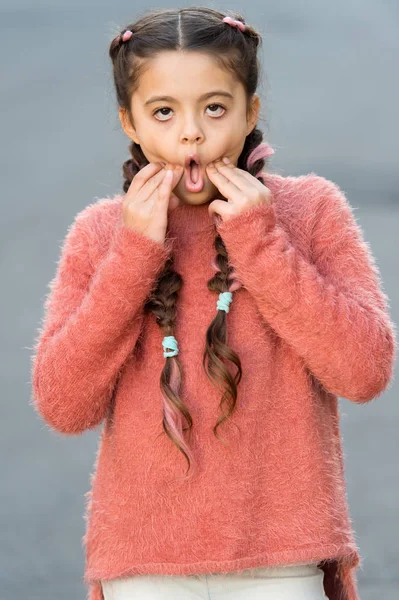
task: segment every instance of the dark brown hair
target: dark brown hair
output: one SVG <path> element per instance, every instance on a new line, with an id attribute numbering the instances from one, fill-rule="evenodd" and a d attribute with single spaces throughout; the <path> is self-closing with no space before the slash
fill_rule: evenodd
<path id="1" fill-rule="evenodd" d="M 258 86 L 260 66 L 257 50 L 262 41 L 260 34 L 247 24 L 244 32 L 223 22 L 225 15 L 246 23 L 240 14 L 230 11 L 226 14 L 205 6 L 196 6 L 180 9 L 157 9 L 147 12 L 134 23 L 129 24 L 112 40 L 109 50 L 118 105 L 125 110 L 132 122 L 130 107 L 132 94 L 138 88 L 141 69 L 145 65 L 145 60 L 163 51 L 199 51 L 208 53 L 222 68 L 232 73 L 244 86 L 247 99 L 247 107 Z M 236 352 L 227 346 L 226 310 L 218 310 L 207 331 L 203 356 L 203 367 L 208 378 L 219 389 L 224 389 L 219 408 L 227 407 L 227 411 L 218 420 L 213 429 L 215 436 L 221 441 L 216 429 L 234 410 L 237 398 L 237 387 L 242 375 L 241 362 Z M 179 389 L 182 376 L 181 364 L 177 355 L 166 357 L 160 380 L 160 384 L 163 401 L 163 430 L 186 458 L 189 470 L 194 458 L 184 438 L 183 431 L 191 432 L 193 423 L 188 409 L 179 396 Z M 146 301 L 144 309 L 153 313 L 165 337 L 174 335 L 178 292 L 182 285 L 182 277 L 173 268 L 173 255 L 166 262 L 164 270 L 158 279 L 156 288 Z M 209 289 L 217 294 L 238 289 L 241 283 L 232 280 L 233 267 L 229 263 L 227 251 L 220 235 L 216 233 L 214 245 L 216 252 L 214 264 L 217 269 L 216 273 L 207 283 Z M 256 126 L 246 138 L 237 166 L 262 180 L 261 173 L 265 165 L 265 153 L 261 152 L 263 133 Z M 132 141 L 129 146 L 131 157 L 123 163 L 124 186 L 122 191 L 127 192 L 133 178 L 148 162 L 139 144 Z M 237 368 L 234 378 L 223 362 L 229 361 Z M 128 29 L 134 34 L 123 43 L 122 36 Z M 183 418 L 187 424 L 183 428 Z"/>

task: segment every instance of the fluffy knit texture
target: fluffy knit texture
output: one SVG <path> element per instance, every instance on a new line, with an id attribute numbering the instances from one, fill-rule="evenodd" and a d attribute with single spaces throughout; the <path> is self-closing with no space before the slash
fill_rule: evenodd
<path id="1" fill-rule="evenodd" d="M 89 600 L 103 600 L 101 580 L 148 573 L 169 575 L 237 571 L 254 567 L 317 562 L 323 568 L 325 595 L 331 600 L 358 600 L 356 569 L 362 561 L 355 540 L 346 497 L 338 395 L 360 405 L 385 392 L 393 375 L 396 347 L 396 325 L 391 321 L 378 267 L 343 191 L 334 183 L 313 173 L 297 177 L 263 173 L 264 181 L 273 194 L 274 203 L 258 205 L 217 225 L 242 287 L 234 293 L 227 318 L 228 344 L 240 355 L 243 371 L 235 410 L 218 431 L 228 445 L 224 445 L 213 435 L 221 394 L 207 378 L 201 363 L 206 331 L 215 314 L 217 295 L 205 285 L 213 274 L 215 226 L 206 206 L 180 206 L 169 215 L 169 235 L 164 243 L 155 242 L 122 224 L 122 195 L 98 199 L 80 212 L 67 232 L 32 356 L 32 405 L 52 430 L 73 436 L 103 424 L 90 489 L 86 494 L 85 573 Z M 163 433 L 159 376 L 164 364 L 161 331 L 152 314 L 141 310 L 171 251 L 184 282 L 178 298 L 176 333 L 184 375 L 181 394 L 194 420 L 191 443 L 198 467 L 197 475 L 186 483 L 182 479 L 187 466 L 184 457 Z"/>

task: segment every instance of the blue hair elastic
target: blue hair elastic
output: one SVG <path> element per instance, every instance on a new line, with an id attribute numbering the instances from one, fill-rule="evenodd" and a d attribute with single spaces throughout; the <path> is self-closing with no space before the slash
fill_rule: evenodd
<path id="1" fill-rule="evenodd" d="M 217 306 L 218 310 L 223 310 L 227 312 L 228 314 L 229 310 L 229 306 L 232 301 L 232 292 L 223 292 L 219 294 L 219 299 L 217 302 Z"/>
<path id="2" fill-rule="evenodd" d="M 170 336 L 165 336 L 162 342 L 162 343 L 164 350 L 164 357 L 171 357 L 177 355 L 179 351 L 177 342 L 176 338 L 172 335 Z M 171 348 L 170 352 L 167 351 L 166 348 Z"/>

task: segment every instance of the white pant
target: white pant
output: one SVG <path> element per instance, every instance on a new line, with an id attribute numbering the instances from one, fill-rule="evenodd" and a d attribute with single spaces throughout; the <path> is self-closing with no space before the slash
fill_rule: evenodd
<path id="1" fill-rule="evenodd" d="M 289 600 L 323 600 L 327 597 L 324 592 L 323 582 L 324 572 L 315 565 L 292 565 L 285 567 L 260 567 L 239 572 L 176 576 L 164 575 L 141 575 L 102 581 L 104 600 L 228 600 Z"/>

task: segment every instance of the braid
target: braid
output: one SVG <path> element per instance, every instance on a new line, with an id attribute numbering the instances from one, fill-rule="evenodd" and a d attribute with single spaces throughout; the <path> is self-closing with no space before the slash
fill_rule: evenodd
<path id="1" fill-rule="evenodd" d="M 188 430 L 190 436 L 193 423 L 188 409 L 180 398 L 178 394 L 182 378 L 182 368 L 178 355 L 165 357 L 165 363 L 160 380 L 161 394 L 163 401 L 163 430 L 180 451 L 184 454 L 189 466 L 193 460 L 193 455 L 183 436 L 183 431 Z M 157 282 L 157 286 L 144 305 L 144 310 L 155 315 L 157 323 L 163 332 L 164 336 L 171 336 L 175 333 L 176 313 L 176 304 L 178 292 L 182 285 L 182 277 L 173 268 L 173 255 L 165 262 L 165 267 Z M 182 416 L 187 421 L 187 427 L 183 427 Z"/>
<path id="2" fill-rule="evenodd" d="M 217 433 L 217 428 L 234 410 L 237 398 L 237 386 L 242 376 L 241 362 L 238 356 L 227 344 L 227 313 L 222 310 L 218 310 L 206 333 L 206 341 L 203 356 L 203 367 L 208 377 L 219 389 L 220 385 L 224 391 L 220 404 L 221 409 L 227 403 L 227 412 L 219 418 L 213 430 L 216 437 L 220 439 Z M 212 262 L 212 266 L 216 269 L 216 273 L 208 282 L 208 289 L 217 293 L 228 291 L 234 292 L 242 287 L 242 283 L 236 278 L 236 274 L 229 262 L 226 247 L 219 233 L 215 239 L 214 246 L 217 252 L 216 258 Z M 263 132 L 255 127 L 247 137 L 241 154 L 239 158 L 237 166 L 255 176 L 264 184 L 261 174 L 265 164 L 265 158 L 274 151 L 266 144 L 262 144 Z M 233 378 L 223 362 L 223 358 L 235 364 L 236 372 Z"/>
<path id="3" fill-rule="evenodd" d="M 238 356 L 227 344 L 227 313 L 223 310 L 218 310 L 206 333 L 206 341 L 203 356 L 203 366 L 206 374 L 212 383 L 216 384 L 216 387 L 224 387 L 224 392 L 220 404 L 221 409 L 227 403 L 227 412 L 219 418 L 213 429 L 215 436 L 222 441 L 217 432 L 217 428 L 233 411 L 236 403 L 237 395 L 237 386 L 242 376 L 241 362 Z M 214 244 L 217 254 L 211 265 L 217 270 L 215 274 L 208 282 L 208 289 L 219 294 L 226 291 L 234 292 L 243 285 L 237 280 L 230 281 L 236 276 L 228 262 L 228 255 L 223 241 L 219 233 L 215 239 Z M 233 378 L 221 359 L 230 360 L 238 370 Z"/>

